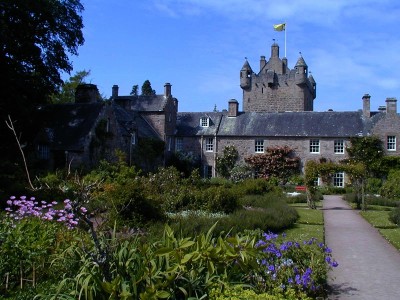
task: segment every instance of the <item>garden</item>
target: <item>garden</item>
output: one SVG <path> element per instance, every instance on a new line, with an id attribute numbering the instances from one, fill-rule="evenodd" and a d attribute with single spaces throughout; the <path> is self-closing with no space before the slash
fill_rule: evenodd
<path id="1" fill-rule="evenodd" d="M 157 172 L 145 175 L 121 161 L 115 164 L 103 162 L 94 170 L 83 176 L 73 175 L 67 178 L 62 172 L 50 173 L 34 182 L 44 188 L 32 190 L 29 196 L 11 196 L 3 202 L 0 226 L 0 268 L 2 276 L 1 299 L 312 299 L 325 294 L 327 271 L 337 265 L 330 250 L 323 242 L 323 223 L 321 211 L 314 210 L 314 214 L 304 207 L 304 194 L 299 197 L 300 204 L 290 204 L 294 201 L 274 180 L 246 179 L 236 182 L 220 178 L 207 180 L 199 178 L 197 171 L 186 177 L 173 167 L 163 168 Z M 314 237 L 305 226 L 319 227 Z"/>

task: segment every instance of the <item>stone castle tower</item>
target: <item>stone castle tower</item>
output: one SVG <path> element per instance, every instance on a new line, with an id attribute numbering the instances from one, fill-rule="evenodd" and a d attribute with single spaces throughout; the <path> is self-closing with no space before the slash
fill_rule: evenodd
<path id="1" fill-rule="evenodd" d="M 243 111 L 248 112 L 273 112 L 296 111 L 313 111 L 313 101 L 316 96 L 316 83 L 312 75 L 308 75 L 308 67 L 301 55 L 299 58 L 294 69 L 290 70 L 288 66 L 287 58 L 280 59 L 279 54 L 279 48 L 278 44 L 274 43 L 271 47 L 271 57 L 267 62 L 265 56 L 261 56 L 259 73 L 254 73 L 247 60 L 245 62 L 240 72 L 240 85 L 243 90 Z"/>

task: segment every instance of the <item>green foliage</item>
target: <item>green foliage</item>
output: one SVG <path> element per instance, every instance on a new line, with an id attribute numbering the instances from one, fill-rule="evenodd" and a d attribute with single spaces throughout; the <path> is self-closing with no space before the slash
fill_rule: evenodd
<path id="1" fill-rule="evenodd" d="M 170 155 L 166 164 L 167 167 L 172 166 L 176 168 L 179 172 L 183 173 L 185 177 L 188 177 L 194 171 L 198 169 L 200 169 L 201 165 L 200 159 L 199 157 L 189 153 L 178 151 L 176 152 L 175 152 Z"/>
<path id="2" fill-rule="evenodd" d="M 300 158 L 294 155 L 294 150 L 287 146 L 280 147 L 276 146 L 277 147 L 269 147 L 266 149 L 266 153 L 253 155 L 245 158 L 245 162 L 250 165 L 258 176 L 262 178 L 266 178 L 275 177 L 279 179 L 282 183 L 286 183 L 286 182 L 290 176 L 300 173 Z"/>
<path id="3" fill-rule="evenodd" d="M 85 79 L 90 75 L 90 71 L 83 70 L 75 73 L 76 74 L 68 79 L 70 80 L 65 81 L 58 93 L 54 94 L 50 96 L 50 102 L 54 104 L 69 103 L 74 103 L 75 101 L 75 92 L 78 85 L 85 83 Z"/>
<path id="4" fill-rule="evenodd" d="M 360 163 L 364 165 L 368 174 L 373 175 L 377 175 L 381 174 L 381 162 L 384 155 L 383 147 L 382 142 L 377 136 L 369 136 L 365 137 L 354 137 L 350 138 L 351 146 L 346 149 L 349 156 L 348 160 L 351 164 L 355 164 Z"/>
<path id="5" fill-rule="evenodd" d="M 134 85 L 133 84 L 132 89 L 130 93 L 130 95 L 134 96 L 138 96 L 138 85 Z"/>
<path id="6" fill-rule="evenodd" d="M 400 187 L 399 183 L 400 177 L 400 170 L 394 170 L 390 171 L 387 179 L 383 184 L 381 190 L 381 192 L 382 196 L 393 199 L 399 199 L 400 197 Z"/>
<path id="7" fill-rule="evenodd" d="M 306 300 L 310 299 L 307 295 L 303 293 L 299 293 L 291 289 L 284 291 L 277 289 L 273 291 L 275 292 L 273 295 L 269 293 L 262 293 L 258 294 L 248 286 L 241 284 L 229 286 L 224 286 L 223 289 L 216 288 L 212 289 L 210 295 L 210 299 L 221 300 L 258 300 Z"/>
<path id="8" fill-rule="evenodd" d="M 136 147 L 133 147 L 130 159 L 132 162 L 134 164 L 141 168 L 145 172 L 154 172 L 157 167 L 161 165 L 165 147 L 165 142 L 160 140 L 149 138 L 140 138 Z"/>
<path id="9" fill-rule="evenodd" d="M 216 167 L 217 173 L 221 176 L 225 178 L 230 178 L 232 169 L 233 169 L 238 159 L 238 152 L 234 145 L 230 146 L 226 146 L 223 151 L 222 155 L 217 157 L 216 162 Z"/>
<path id="10" fill-rule="evenodd" d="M 237 183 L 247 179 L 253 178 L 253 172 L 249 166 L 245 164 L 237 164 L 231 169 L 230 176 L 230 180 Z"/>
<path id="11" fill-rule="evenodd" d="M 256 178 L 258 179 L 246 179 L 234 185 L 233 189 L 235 190 L 237 194 L 244 196 L 245 195 L 261 195 L 265 193 L 267 193 L 275 189 L 275 186 L 268 181 L 268 180 L 260 178 Z"/>
<path id="12" fill-rule="evenodd" d="M 144 96 L 151 96 L 156 94 L 156 91 L 152 89 L 151 84 L 149 80 L 146 80 L 143 84 L 141 90 L 141 95 Z"/>
<path id="13" fill-rule="evenodd" d="M 382 186 L 382 180 L 378 178 L 367 178 L 366 183 L 366 189 L 367 193 L 374 194 L 380 194 L 380 190 Z"/>
<path id="14" fill-rule="evenodd" d="M 73 243 L 73 235 L 71 231 L 66 231 L 63 225 L 35 218 L 27 218 L 17 221 L 9 218 L 2 215 L 0 222 L 0 274 L 9 274 L 9 286 L 10 290 L 20 285 L 21 269 L 25 278 L 31 278 L 34 271 L 36 280 L 40 282 L 61 276 L 66 267 L 55 269 L 50 267 L 50 261 L 52 257 L 61 253 Z"/>
<path id="15" fill-rule="evenodd" d="M 399 226 L 400 228 L 400 206 L 399 206 L 389 213 L 389 220 L 393 223 Z"/>

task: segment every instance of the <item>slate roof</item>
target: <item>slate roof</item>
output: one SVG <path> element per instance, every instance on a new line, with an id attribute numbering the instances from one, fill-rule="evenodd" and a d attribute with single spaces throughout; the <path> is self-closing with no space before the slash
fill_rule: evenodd
<path id="1" fill-rule="evenodd" d="M 160 139 L 160 136 L 156 132 L 140 115 L 137 111 L 133 111 L 127 110 L 123 108 L 117 104 L 113 104 L 113 108 L 119 127 L 120 131 L 122 135 L 130 135 L 133 129 L 136 133 L 139 138 L 142 137 L 157 139 Z"/>
<path id="2" fill-rule="evenodd" d="M 362 112 L 359 111 L 355 112 L 291 112 L 273 113 L 251 112 L 242 112 L 236 117 L 228 117 L 227 113 L 182 113 L 178 114 L 178 135 L 182 136 L 199 135 L 213 135 L 217 132 L 217 136 L 259 136 L 282 137 L 346 137 L 357 136 L 366 134 L 366 122 L 362 116 Z M 208 128 L 199 127 L 200 116 L 209 115 L 212 119 L 214 124 Z"/>
<path id="3" fill-rule="evenodd" d="M 167 98 L 162 95 L 154 95 L 150 96 L 119 96 L 113 100 L 117 103 L 123 101 L 129 101 L 129 105 L 131 110 L 140 111 L 153 111 L 151 112 L 158 111 L 162 111 L 164 108 L 167 102 Z"/>
<path id="4" fill-rule="evenodd" d="M 104 103 L 100 102 L 94 103 L 73 103 L 42 106 L 37 109 L 37 119 L 40 124 L 39 126 L 45 131 L 47 141 L 54 150 L 82 151 L 83 150 L 86 138 L 93 127 L 103 107 Z"/>
<path id="5" fill-rule="evenodd" d="M 177 136 L 193 136 L 210 135 L 214 135 L 216 132 L 222 116 L 222 113 L 218 112 L 182 112 L 177 114 Z M 210 117 L 210 122 L 208 127 L 200 127 L 200 119 L 203 117 Z"/>

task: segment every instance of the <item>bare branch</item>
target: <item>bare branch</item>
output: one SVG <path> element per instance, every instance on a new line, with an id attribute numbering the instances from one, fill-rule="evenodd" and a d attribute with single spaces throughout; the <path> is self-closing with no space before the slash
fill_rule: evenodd
<path id="1" fill-rule="evenodd" d="M 20 138 L 18 138 L 14 125 L 14 123 L 11 118 L 9 114 L 8 117 L 8 121 L 6 120 L 5 122 L 8 128 L 12 131 L 18 145 L 19 150 L 20 150 L 24 165 L 29 185 L 32 190 L 36 190 L 36 189 L 33 185 L 30 178 L 30 174 L 28 168 L 24 152 L 23 151 L 20 141 Z M 20 136 L 21 138 L 21 133 Z"/>

